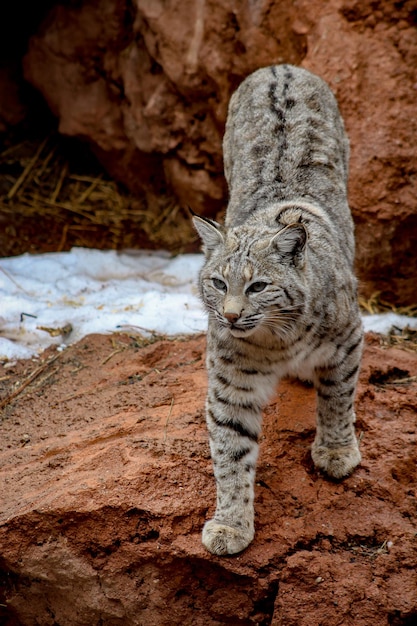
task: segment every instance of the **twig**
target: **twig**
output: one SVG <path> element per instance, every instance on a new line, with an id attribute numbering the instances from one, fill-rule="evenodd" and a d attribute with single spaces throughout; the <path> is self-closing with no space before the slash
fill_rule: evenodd
<path id="1" fill-rule="evenodd" d="M 6 406 L 19 395 L 20 395 L 25 388 L 30 384 L 54 362 L 60 355 L 59 353 L 55 355 L 32 372 L 27 379 L 23 381 L 21 385 L 13 392 L 5 398 L 0 402 L 0 411 Z"/>
<path id="2" fill-rule="evenodd" d="M 69 226 L 68 224 L 64 224 L 64 226 L 62 232 L 61 237 L 57 250 L 59 252 L 63 251 L 66 242 Z"/>
<path id="3" fill-rule="evenodd" d="M 13 186 L 8 192 L 7 197 L 9 199 L 13 198 L 17 191 L 23 183 L 37 161 L 49 138 L 50 137 L 46 137 L 39 147 L 34 156 L 30 161 L 22 173 Z"/>
<path id="4" fill-rule="evenodd" d="M 401 379 L 397 379 L 389 381 L 383 384 L 385 385 L 391 385 L 406 384 L 417 381 L 417 376 L 412 376 L 410 377 L 403 378 Z"/>
<path id="5" fill-rule="evenodd" d="M 51 199 L 43 198 L 42 201 L 45 205 L 57 208 L 60 208 L 80 216 L 93 222 L 95 222 L 95 216 L 90 213 L 86 212 L 87 210 L 84 211 L 75 207 L 69 203 L 52 201 Z M 99 223 L 101 222 L 96 222 Z"/>
<path id="6" fill-rule="evenodd" d="M 122 347 L 124 348 L 119 348 L 110 353 L 100 364 L 101 366 L 107 363 L 112 357 L 121 352 L 123 352 L 126 348 Z"/>
<path id="7" fill-rule="evenodd" d="M 21 312 L 20 317 L 20 321 L 21 323 L 24 321 L 25 317 L 29 317 L 35 319 L 39 316 L 25 312 Z"/>
<path id="8" fill-rule="evenodd" d="M 36 182 L 40 182 L 40 178 L 43 174 L 49 164 L 50 161 L 54 155 L 55 152 L 57 148 L 57 146 L 55 145 L 44 160 L 41 166 L 38 170 L 35 177 L 36 181 Z"/>
<path id="9" fill-rule="evenodd" d="M 50 372 L 43 378 L 39 381 L 37 382 L 34 388 L 36 389 L 43 386 L 49 379 L 55 375 L 56 375 L 59 370 L 59 367 L 54 369 Z"/>
<path id="10" fill-rule="evenodd" d="M 79 175 L 73 173 L 69 175 L 69 179 L 81 182 L 93 183 L 97 178 L 96 176 L 92 177 L 93 176 L 83 175 Z M 101 178 L 102 174 L 100 174 Z"/>
<path id="11" fill-rule="evenodd" d="M 101 174 L 100 174 L 81 195 L 76 201 L 75 203 L 76 205 L 80 205 L 84 203 L 88 198 L 97 185 L 101 182 L 102 176 Z"/>
<path id="12" fill-rule="evenodd" d="M 13 152 L 18 150 L 20 148 L 25 144 L 25 141 L 23 141 L 19 143 L 11 146 L 5 150 L 0 154 L 0 158 L 2 159 L 9 154 Z"/>
<path id="13" fill-rule="evenodd" d="M 174 402 L 174 397 L 172 397 L 169 413 L 167 417 L 164 429 L 164 439 L 163 441 L 164 445 L 166 444 L 167 434 L 168 423 L 171 416 Z"/>
<path id="14" fill-rule="evenodd" d="M 65 178 L 68 173 L 68 163 L 65 163 L 62 168 L 56 187 L 50 198 L 50 203 L 55 204 L 60 192 Z"/>
<path id="15" fill-rule="evenodd" d="M 10 273 L 0 266 L 0 271 L 4 273 L 9 280 L 14 283 L 16 287 L 28 295 L 31 295 L 20 285 L 19 284 L 11 275 Z"/>

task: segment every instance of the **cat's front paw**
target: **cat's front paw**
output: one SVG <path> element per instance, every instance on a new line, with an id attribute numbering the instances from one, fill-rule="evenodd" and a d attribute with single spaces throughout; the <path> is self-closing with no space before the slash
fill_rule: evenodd
<path id="1" fill-rule="evenodd" d="M 312 450 L 312 457 L 316 468 L 322 470 L 328 475 L 334 478 L 339 479 L 349 475 L 361 461 L 361 456 L 356 438 L 350 445 L 335 448 L 331 448 L 313 443 Z"/>
<path id="2" fill-rule="evenodd" d="M 254 531 L 252 527 L 245 530 L 220 523 L 213 519 L 206 522 L 203 529 L 202 538 L 203 545 L 212 553 L 218 555 L 235 554 L 240 552 L 246 548 L 251 542 L 254 536 Z"/>

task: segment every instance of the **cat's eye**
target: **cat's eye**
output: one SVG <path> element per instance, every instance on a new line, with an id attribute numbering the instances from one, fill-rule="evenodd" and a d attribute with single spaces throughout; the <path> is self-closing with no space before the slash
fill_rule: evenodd
<path id="1" fill-rule="evenodd" d="M 267 286 L 268 283 L 267 283 L 263 281 L 258 281 L 253 283 L 247 288 L 246 293 L 259 293 L 263 291 Z"/>
<path id="2" fill-rule="evenodd" d="M 220 279 L 216 278 L 214 278 L 213 277 L 212 282 L 215 288 L 224 293 L 226 293 L 227 289 L 227 286 L 225 282 Z"/>

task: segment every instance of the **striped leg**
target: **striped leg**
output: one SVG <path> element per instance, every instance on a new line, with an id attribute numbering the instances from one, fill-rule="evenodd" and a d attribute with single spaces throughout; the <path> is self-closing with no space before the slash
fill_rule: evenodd
<path id="1" fill-rule="evenodd" d="M 258 454 L 258 445 L 257 441 L 261 424 L 260 409 L 253 411 L 248 406 L 242 407 L 224 403 L 217 392 L 214 402 L 209 392 L 207 412 L 207 422 L 210 438 L 210 445 L 217 490 L 217 504 L 214 518 L 206 523 L 203 530 L 203 543 L 209 551 L 215 554 L 231 554 L 239 552 L 248 546 L 254 536 L 254 491 L 255 467 Z M 240 418 L 236 415 L 240 412 Z"/>
<path id="2" fill-rule="evenodd" d="M 254 536 L 254 492 L 255 470 L 258 453 L 258 439 L 261 428 L 261 409 L 275 388 L 275 376 L 265 363 L 267 359 L 264 354 L 260 363 L 252 359 L 249 364 L 246 356 L 240 352 L 237 345 L 230 348 L 215 337 L 209 335 L 208 350 L 208 363 L 209 385 L 206 409 L 206 417 L 210 440 L 211 453 L 217 490 L 217 505 L 214 517 L 205 524 L 202 537 L 203 543 L 209 551 L 215 554 L 231 554 L 239 552 L 248 546 Z"/>
<path id="3" fill-rule="evenodd" d="M 362 335 L 361 328 L 359 328 L 349 348 L 343 347 L 343 358 L 336 367 L 317 370 L 316 386 L 318 395 L 317 402 L 317 428 L 315 440 L 312 449 L 312 457 L 316 467 L 324 471 L 330 476 L 338 479 L 348 475 L 360 463 L 361 457 L 354 427 L 355 417 L 353 405 L 360 363 L 362 344 Z"/>

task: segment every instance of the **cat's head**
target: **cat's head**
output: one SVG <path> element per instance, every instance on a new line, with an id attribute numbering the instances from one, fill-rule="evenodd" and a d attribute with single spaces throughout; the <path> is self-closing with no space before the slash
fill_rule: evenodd
<path id="1" fill-rule="evenodd" d="M 203 301 L 208 311 L 220 326 L 236 337 L 246 337 L 258 330 L 269 331 L 283 339 L 290 334 L 305 309 L 305 278 L 304 274 L 306 247 L 308 235 L 304 225 L 297 222 L 260 235 L 255 230 L 245 225 L 226 230 L 223 226 L 212 220 L 194 215 L 193 222 L 202 240 L 206 261 L 200 275 L 200 288 Z"/>

